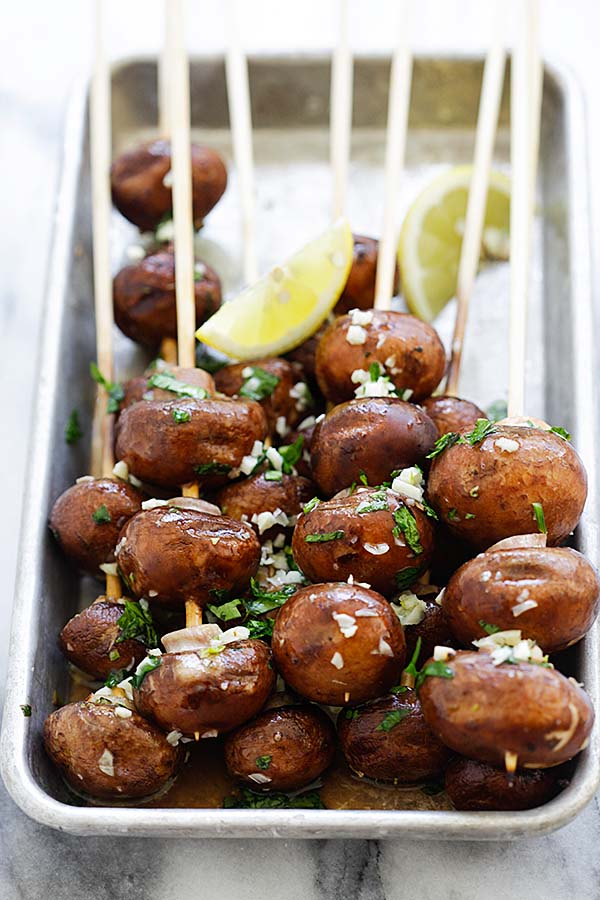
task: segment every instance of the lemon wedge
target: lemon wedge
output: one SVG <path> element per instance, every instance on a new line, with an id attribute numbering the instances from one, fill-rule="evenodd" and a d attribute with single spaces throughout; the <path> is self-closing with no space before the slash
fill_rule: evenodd
<path id="1" fill-rule="evenodd" d="M 353 240 L 349 223 L 343 217 L 321 235 L 300 249 L 283 264 L 274 268 L 266 275 L 223 306 L 197 330 L 196 335 L 199 340 L 237 360 L 255 359 L 262 356 L 279 355 L 297 346 L 312 335 L 325 319 L 339 298 L 347 281 L 352 262 Z"/>
<path id="2" fill-rule="evenodd" d="M 398 250 L 398 261 L 402 278 L 403 291 L 408 307 L 413 313 L 426 321 L 432 321 L 455 294 L 472 166 L 460 166 L 445 172 L 430 183 L 419 195 L 410 207 L 402 226 Z M 492 171 L 490 177 L 481 253 L 485 258 L 508 259 L 510 203 L 510 178 L 497 171 Z"/>

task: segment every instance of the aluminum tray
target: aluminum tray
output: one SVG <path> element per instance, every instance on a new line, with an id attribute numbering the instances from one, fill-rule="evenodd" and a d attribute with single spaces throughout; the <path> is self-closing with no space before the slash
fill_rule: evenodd
<path id="1" fill-rule="evenodd" d="M 49 279 L 22 538 L 1 749 L 2 774 L 12 797 L 29 816 L 47 825 L 81 834 L 121 834 L 202 837 L 404 837 L 502 840 L 548 832 L 570 821 L 591 799 L 600 778 L 600 757 L 596 734 L 578 759 L 572 784 L 552 802 L 531 812 L 471 813 L 450 811 L 137 809 L 77 807 L 42 750 L 41 729 L 56 690 L 66 696 L 67 670 L 55 640 L 60 629 L 77 608 L 95 597 L 96 588 L 73 575 L 47 535 L 46 516 L 53 499 L 87 468 L 88 446 L 66 447 L 62 431 L 70 410 L 77 405 L 89 436 L 93 392 L 87 369 L 94 352 L 90 236 L 89 165 L 86 94 L 82 87 L 74 97 L 67 120 L 62 177 Z M 528 411 L 571 429 L 589 472 L 590 490 L 586 511 L 577 535 L 577 545 L 598 565 L 597 416 L 594 391 L 594 357 L 584 120 L 580 95 L 569 74 L 560 67 L 546 67 L 538 203 L 544 215 L 536 222 L 532 305 L 528 360 Z M 265 268 L 328 223 L 330 204 L 327 135 L 329 64 L 321 57 L 260 57 L 250 61 L 256 140 L 260 262 Z M 429 58 L 416 61 L 403 205 L 440 166 L 470 161 L 482 69 L 481 59 Z M 349 211 L 354 230 L 377 235 L 381 217 L 383 139 L 390 59 L 357 59 L 353 149 Z M 479 277 L 467 341 L 461 390 L 484 406 L 505 393 L 508 275 L 506 265 L 488 267 Z M 135 59 L 113 70 L 113 125 L 116 152 L 152 130 L 156 119 L 156 69 L 153 61 Z M 223 58 L 202 58 L 192 63 L 193 122 L 202 137 L 230 157 Z M 240 282 L 240 221 L 234 173 L 225 197 L 208 220 L 198 242 L 200 253 L 222 273 L 227 291 Z M 570 671 L 584 682 L 598 709 L 598 635 L 596 627 L 570 654 Z M 142 369 L 144 358 L 129 341 L 118 336 L 119 376 Z M 115 267 L 137 232 L 116 214 L 114 220 Z M 497 163 L 507 165 L 507 117 L 504 103 L 497 148 Z M 450 306 L 437 324 L 447 341 L 453 312 Z M 19 704 L 31 703 L 32 717 L 24 719 Z"/>

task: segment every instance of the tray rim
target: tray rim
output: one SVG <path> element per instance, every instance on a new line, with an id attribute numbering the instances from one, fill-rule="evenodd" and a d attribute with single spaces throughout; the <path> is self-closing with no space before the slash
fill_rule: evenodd
<path id="1" fill-rule="evenodd" d="M 85 133 L 88 78 L 77 81 L 67 108 L 54 230 L 46 280 L 47 304 L 42 321 L 38 353 L 40 381 L 34 406 L 28 457 L 29 481 L 24 499 L 10 640 L 8 672 L 0 748 L 0 771 L 11 798 L 32 820 L 73 834 L 187 837 L 230 837 L 377 838 L 394 837 L 465 840 L 505 840 L 542 835 L 568 824 L 591 800 L 600 781 L 600 748 L 597 741 L 598 721 L 570 787 L 548 804 L 530 811 L 472 813 L 455 811 L 391 810 L 249 810 L 76 807 L 51 798 L 35 781 L 28 759 L 30 720 L 22 715 L 18 705 L 28 698 L 38 637 L 32 626 L 38 603 L 36 555 L 46 524 L 39 514 L 50 461 L 51 421 L 44 411 L 52 408 L 59 360 L 59 323 L 68 312 L 63 302 L 75 215 L 75 197 Z M 571 309 L 574 314 L 574 390 L 577 443 L 587 461 L 594 460 L 595 429 L 597 425 L 596 391 L 585 376 L 595 358 L 591 266 L 591 238 L 589 205 L 587 196 L 588 166 L 585 106 L 579 83 L 569 66 L 552 58 L 544 60 L 544 70 L 561 89 L 564 98 L 571 202 L 578 213 L 569 217 L 570 258 L 578 258 L 572 274 Z M 586 687 L 596 705 L 600 707 L 598 686 L 599 626 L 597 622 L 585 639 Z M 591 506 L 597 506 L 596 465 L 590 467 L 590 497 L 584 550 L 598 560 L 598 516 L 591 514 Z M 329 58 L 324 52 L 256 53 L 249 58 L 274 63 L 295 60 L 321 62 Z M 482 61 L 481 54 L 429 52 L 415 55 L 418 60 Z M 113 75 L 130 64 L 156 61 L 154 55 L 119 58 L 112 67 Z M 223 60 L 223 53 L 195 55 L 190 63 Z M 389 51 L 363 53 L 357 58 L 383 60 L 389 57 Z"/>

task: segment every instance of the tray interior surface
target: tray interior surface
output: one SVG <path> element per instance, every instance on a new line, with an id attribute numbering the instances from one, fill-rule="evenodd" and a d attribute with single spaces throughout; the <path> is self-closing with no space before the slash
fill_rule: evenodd
<path id="1" fill-rule="evenodd" d="M 260 59 L 249 62 L 254 116 L 259 268 L 263 271 L 329 225 L 331 201 L 328 140 L 329 66 L 321 59 Z M 527 406 L 529 413 L 573 430 L 575 424 L 569 412 L 573 385 L 571 317 L 571 266 L 565 96 L 561 84 L 546 71 L 532 279 L 533 284 L 527 355 Z M 71 409 L 78 408 L 86 435 L 90 433 L 93 387 L 87 374 L 89 361 L 94 358 L 88 132 L 86 127 L 77 179 L 75 216 L 64 306 L 60 321 L 60 382 L 51 407 L 53 459 L 44 488 L 45 505 L 38 513 L 44 518 L 54 498 L 88 468 L 89 445 L 84 439 L 74 450 L 63 442 L 63 427 Z M 415 66 L 406 170 L 402 182 L 400 203 L 402 213 L 432 176 L 450 166 L 471 162 L 482 64 L 471 60 L 421 60 Z M 66 620 L 97 595 L 97 584 L 73 575 L 47 534 L 35 555 L 40 567 L 35 663 L 31 676 L 29 701 L 33 708 L 26 755 L 36 783 L 53 798 L 70 804 L 74 801 L 42 751 L 40 736 L 43 720 L 52 707 L 53 691 L 64 699 L 68 694 L 67 671 L 55 638 Z M 198 256 L 218 269 L 227 296 L 241 288 L 241 224 L 236 176 L 232 170 L 223 60 L 195 60 L 191 66 L 194 138 L 217 148 L 231 167 L 226 195 L 210 215 L 196 241 Z M 389 62 L 384 59 L 357 59 L 355 70 L 355 111 L 347 213 L 355 232 L 378 236 L 382 217 L 384 144 Z M 507 264 L 488 264 L 478 278 L 468 330 L 462 373 L 462 393 L 484 407 L 506 395 L 509 270 Z M 113 150 L 115 154 L 156 132 L 156 68 L 153 62 L 135 61 L 118 66 L 113 73 Z M 112 221 L 113 270 L 126 263 L 126 246 L 139 242 L 138 231 L 115 212 Z M 115 329 L 119 379 L 141 371 L 148 358 Z M 498 169 L 509 168 L 506 96 L 502 108 L 495 158 Z M 448 347 L 455 310 L 451 302 L 435 324 Z M 582 675 L 582 644 L 570 652 L 569 674 Z"/>

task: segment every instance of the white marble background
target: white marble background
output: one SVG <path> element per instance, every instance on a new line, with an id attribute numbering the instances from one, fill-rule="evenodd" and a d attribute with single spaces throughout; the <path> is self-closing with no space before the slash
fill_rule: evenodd
<path id="1" fill-rule="evenodd" d="M 576 822 L 547 838 L 508 844 L 395 841 L 378 842 L 356 841 L 182 841 L 70 837 L 38 826 L 22 815 L 0 786 L 0 897 L 6 900 L 49 898 L 60 900 L 206 897 L 226 900 L 240 892 L 247 899 L 279 897 L 289 900 L 344 898 L 355 900 L 525 898 L 529 900 L 589 900 L 600 897 L 600 812 L 597 799 Z M 0 329 L 6 344 L 0 359 L 3 406 L 0 430 L 3 512 L 0 522 L 0 568 L 6 585 L 0 596 L 0 686 L 4 682 L 7 640 L 22 492 L 27 475 L 25 464 L 31 402 L 36 383 L 35 358 L 59 167 L 64 110 L 71 83 L 90 65 L 90 0 L 20 0 L 16 3 L 3 0 L 0 4 L 0 206 Z M 599 0 L 542 0 L 544 51 L 569 62 L 579 75 L 588 103 L 593 223 L 600 225 L 600 107 L 596 95 L 600 72 L 597 36 L 600 30 Z M 279 0 L 254 0 L 244 5 L 244 31 L 249 49 L 328 48 L 332 40 L 331 5 L 321 0 L 308 0 L 295 4 Z M 485 40 L 486 0 L 418 0 L 416 14 L 416 45 L 421 49 L 480 48 Z M 156 0 L 109 0 L 111 44 L 115 57 L 157 50 L 161 23 Z M 385 23 L 389 0 L 371 0 L 355 5 L 355 43 L 363 49 L 390 46 Z M 219 5 L 194 0 L 189 39 L 193 52 L 222 48 L 225 35 Z M 600 273 L 600 232 L 594 227 L 596 297 Z"/>

